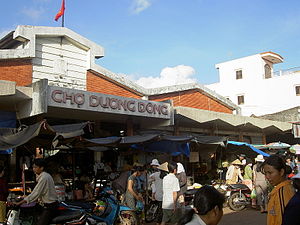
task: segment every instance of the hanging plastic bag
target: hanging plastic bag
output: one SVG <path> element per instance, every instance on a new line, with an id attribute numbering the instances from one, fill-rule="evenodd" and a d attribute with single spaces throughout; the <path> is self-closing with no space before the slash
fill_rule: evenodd
<path id="1" fill-rule="evenodd" d="M 256 199 L 256 191 L 254 187 L 251 192 L 251 197 L 250 195 L 251 199 Z"/>

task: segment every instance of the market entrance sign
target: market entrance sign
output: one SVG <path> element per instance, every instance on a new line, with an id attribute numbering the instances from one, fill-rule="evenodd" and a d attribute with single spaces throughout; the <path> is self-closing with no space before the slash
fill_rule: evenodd
<path id="1" fill-rule="evenodd" d="M 90 111 L 111 113 L 118 114 L 122 114 L 140 116 L 167 119 L 171 119 L 171 107 L 169 103 L 156 102 L 137 99 L 103 94 L 78 90 L 64 88 L 49 86 L 48 94 L 48 106 L 64 108 L 68 108 L 76 110 L 86 110 Z"/>

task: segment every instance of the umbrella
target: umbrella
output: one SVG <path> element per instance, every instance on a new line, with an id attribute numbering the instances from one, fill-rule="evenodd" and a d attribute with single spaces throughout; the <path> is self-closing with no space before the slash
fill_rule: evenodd
<path id="1" fill-rule="evenodd" d="M 273 142 L 268 144 L 265 146 L 269 149 L 275 149 L 273 150 L 278 149 L 286 149 L 291 147 L 289 144 L 281 142 Z"/>
<path id="2" fill-rule="evenodd" d="M 299 154 L 300 154 L 300 144 L 294 144 L 296 145 L 292 145 L 289 149 L 292 153 Z"/>

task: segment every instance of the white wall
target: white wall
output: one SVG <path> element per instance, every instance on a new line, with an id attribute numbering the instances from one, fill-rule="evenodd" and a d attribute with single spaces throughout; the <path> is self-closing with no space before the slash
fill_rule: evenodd
<path id="1" fill-rule="evenodd" d="M 88 51 L 75 45 L 67 39 L 63 37 L 62 42 L 60 37 L 44 37 L 38 38 L 37 36 L 36 43 L 36 56 L 33 60 L 33 82 L 37 81 L 44 78 L 48 79 L 49 85 L 59 86 L 62 87 L 86 90 L 86 74 L 88 66 L 89 61 L 89 57 Z"/>
<path id="2" fill-rule="evenodd" d="M 294 107 L 299 106 L 300 104 L 300 96 L 296 96 L 295 90 L 295 86 L 300 84 L 300 72 L 295 72 L 291 74 L 275 77 L 268 79 L 264 79 L 264 65 L 267 63 L 262 59 L 260 54 L 258 54 L 215 65 L 219 70 L 220 82 L 218 83 L 207 85 L 207 87 L 228 98 L 238 105 L 237 98 L 238 95 L 244 95 L 245 104 L 240 105 L 242 115 L 249 116 L 253 114 L 257 116 L 277 112 Z M 242 69 L 243 73 L 243 79 L 237 80 L 235 70 Z"/>

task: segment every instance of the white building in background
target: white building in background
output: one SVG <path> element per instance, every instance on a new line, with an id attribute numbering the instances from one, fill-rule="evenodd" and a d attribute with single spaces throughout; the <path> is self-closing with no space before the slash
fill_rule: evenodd
<path id="1" fill-rule="evenodd" d="M 300 67 L 282 71 L 274 72 L 272 65 L 283 62 L 283 58 L 279 55 L 273 52 L 266 52 L 262 53 L 229 61 L 222 63 L 216 64 L 216 67 L 219 71 L 219 83 L 216 83 L 205 86 L 212 90 L 213 90 L 237 104 L 241 107 L 241 114 L 245 116 L 249 116 L 253 115 L 258 116 L 277 112 L 295 107 L 300 105 Z"/>

